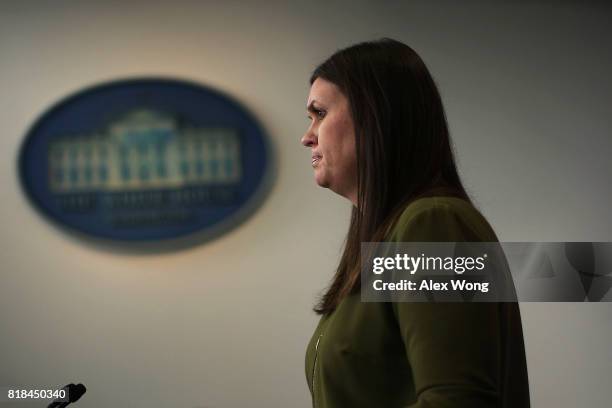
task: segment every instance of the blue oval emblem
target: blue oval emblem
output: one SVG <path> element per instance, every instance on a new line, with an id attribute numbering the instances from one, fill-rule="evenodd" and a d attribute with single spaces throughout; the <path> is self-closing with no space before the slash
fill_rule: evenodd
<path id="1" fill-rule="evenodd" d="M 131 79 L 96 86 L 69 97 L 46 112 L 34 125 L 28 133 L 19 155 L 19 172 L 24 189 L 35 206 L 48 216 L 72 230 L 101 238 L 124 241 L 152 241 L 183 237 L 197 233 L 208 237 L 217 235 L 235 225 L 255 209 L 263 196 L 269 173 L 270 152 L 266 137 L 255 119 L 237 103 L 217 91 L 188 82 L 166 79 Z"/>

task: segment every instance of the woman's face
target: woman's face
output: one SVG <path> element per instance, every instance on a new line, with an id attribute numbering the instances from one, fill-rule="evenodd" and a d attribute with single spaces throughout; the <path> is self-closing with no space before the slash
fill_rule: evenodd
<path id="1" fill-rule="evenodd" d="M 312 165 L 317 184 L 327 188 L 347 198 L 356 206 L 357 196 L 357 174 L 355 140 L 355 133 L 348 100 L 335 84 L 318 77 L 311 86 L 307 103 L 307 109 L 310 126 L 301 140 L 302 145 L 310 148 L 312 153 Z"/>

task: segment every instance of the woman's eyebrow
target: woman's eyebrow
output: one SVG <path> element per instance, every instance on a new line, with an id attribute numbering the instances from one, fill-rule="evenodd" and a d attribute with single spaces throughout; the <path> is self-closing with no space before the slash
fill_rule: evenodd
<path id="1" fill-rule="evenodd" d="M 307 111 L 312 112 L 314 112 L 318 109 L 314 107 L 315 103 L 319 104 L 318 103 L 317 101 L 313 99 L 307 107 Z"/>

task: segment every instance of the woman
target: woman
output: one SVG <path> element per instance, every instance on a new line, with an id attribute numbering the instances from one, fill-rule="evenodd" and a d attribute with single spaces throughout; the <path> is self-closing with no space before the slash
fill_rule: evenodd
<path id="1" fill-rule="evenodd" d="M 529 406 L 528 382 L 519 310 L 517 303 L 360 303 L 359 243 L 370 241 L 497 241 L 495 234 L 483 216 L 474 208 L 459 178 L 453 157 L 445 115 L 436 85 L 420 57 L 408 46 L 397 41 L 385 39 L 355 45 L 337 52 L 319 66 L 312 75 L 307 109 L 311 123 L 301 142 L 312 151 L 312 165 L 316 182 L 351 201 L 353 208 L 344 251 L 331 284 L 314 310 L 322 316 L 306 351 L 306 375 L 315 408 L 373 407 L 507 407 L 520 408 Z"/>

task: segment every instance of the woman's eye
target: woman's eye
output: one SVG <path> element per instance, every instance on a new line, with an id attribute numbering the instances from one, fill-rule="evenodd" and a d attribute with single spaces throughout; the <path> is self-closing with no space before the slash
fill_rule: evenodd
<path id="1" fill-rule="evenodd" d="M 321 110 L 315 110 L 316 115 L 320 118 L 323 118 L 325 115 L 325 111 Z"/>

